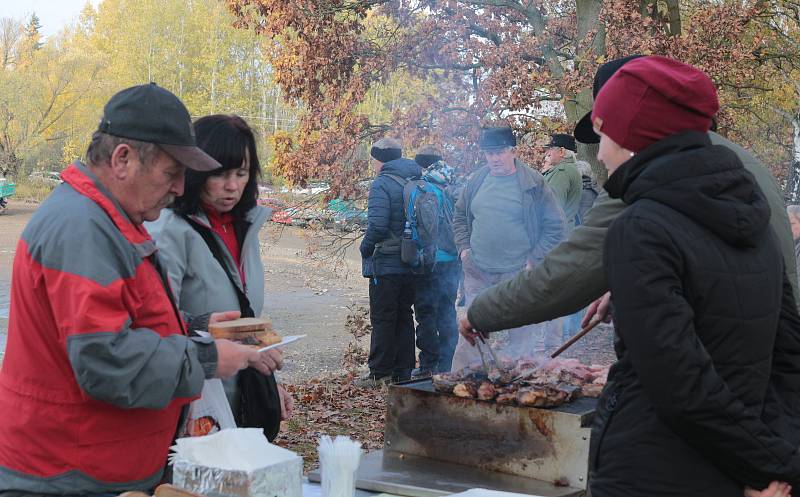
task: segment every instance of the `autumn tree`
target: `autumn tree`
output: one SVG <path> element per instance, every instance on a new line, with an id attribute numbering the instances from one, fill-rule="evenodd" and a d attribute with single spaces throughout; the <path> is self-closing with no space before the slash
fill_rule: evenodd
<path id="1" fill-rule="evenodd" d="M 19 21 L 12 18 L 2 18 L 0 21 L 0 69 L 10 69 L 16 63 L 19 51 L 19 45 L 22 38 L 23 30 L 23 26 Z"/>
<path id="2" fill-rule="evenodd" d="M 506 121 L 516 129 L 523 144 L 521 150 L 533 164 L 539 160 L 534 152 L 552 130 L 567 130 L 591 105 L 591 79 L 597 66 L 611 57 L 636 53 L 669 55 L 696 65 L 707 71 L 719 86 L 724 107 L 757 74 L 761 39 L 753 34 L 753 22 L 771 3 L 763 1 L 750 2 L 678 0 L 581 0 L 566 2 L 559 0 L 435 0 L 419 1 L 345 0 L 298 0 L 294 2 L 274 2 L 267 0 L 227 0 L 243 27 L 254 28 L 273 44 L 269 57 L 276 71 L 275 79 L 288 97 L 303 101 L 306 110 L 296 133 L 279 137 L 275 142 L 277 167 L 290 179 L 299 183 L 310 177 L 326 177 L 347 192 L 348 178 L 365 171 L 366 162 L 358 151 L 377 134 L 389 132 L 401 136 L 410 150 L 425 142 L 442 143 L 451 159 L 469 166 L 475 162 L 475 140 L 479 125 Z M 360 106 L 374 86 L 384 85 L 399 70 L 429 85 L 431 89 L 395 111 L 388 122 L 373 122 Z"/>
<path id="3" fill-rule="evenodd" d="M 23 30 L 21 39 L 19 43 L 18 54 L 18 64 L 23 65 L 31 64 L 35 55 L 43 46 L 41 31 L 41 24 L 37 15 L 33 12 Z"/>
<path id="4" fill-rule="evenodd" d="M 748 87 L 738 88 L 736 100 L 730 102 L 725 117 L 732 136 L 740 143 L 754 150 L 771 168 L 779 180 L 784 184 L 787 201 L 800 204 L 800 82 L 800 5 L 793 2 L 775 2 L 767 4 L 766 8 L 754 21 L 760 29 L 755 34 L 761 39 L 757 54 L 759 68 Z"/>
<path id="5" fill-rule="evenodd" d="M 264 55 L 264 39 L 253 31 L 234 27 L 235 16 L 219 0 L 103 0 L 96 8 L 87 3 L 78 19 L 56 35 L 41 38 L 39 18 L 0 21 L 0 54 L 5 62 L 0 70 L 0 166 L 22 176 L 34 169 L 58 170 L 65 164 L 82 156 L 91 134 L 96 128 L 104 104 L 112 94 L 126 87 L 153 81 L 178 94 L 195 118 L 210 113 L 235 113 L 245 118 L 257 132 L 262 150 L 269 150 L 262 145 L 274 132 L 294 127 L 296 121 L 294 105 L 280 98 L 280 90 L 272 81 L 272 68 Z"/>

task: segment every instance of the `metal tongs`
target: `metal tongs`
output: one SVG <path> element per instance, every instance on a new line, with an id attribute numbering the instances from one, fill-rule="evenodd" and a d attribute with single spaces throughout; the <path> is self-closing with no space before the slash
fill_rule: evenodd
<path id="1" fill-rule="evenodd" d="M 491 361 L 494 369 L 499 369 L 500 365 L 499 359 L 497 358 L 496 354 L 491 346 L 484 338 L 482 333 L 478 333 L 478 340 L 475 341 L 475 344 L 478 349 L 480 355 L 483 368 L 487 375 L 489 377 L 491 369 L 487 361 L 483 350 L 481 346 L 481 343 L 487 348 L 490 356 Z"/>

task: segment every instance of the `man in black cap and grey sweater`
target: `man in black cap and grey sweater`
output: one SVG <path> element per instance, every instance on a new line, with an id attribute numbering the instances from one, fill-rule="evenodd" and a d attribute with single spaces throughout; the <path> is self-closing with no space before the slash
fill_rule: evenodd
<path id="1" fill-rule="evenodd" d="M 564 235 L 564 217 L 556 197 L 542 175 L 516 158 L 516 138 L 509 127 L 483 129 L 480 141 L 487 165 L 475 172 L 470 178 L 455 207 L 453 230 L 464 273 L 464 286 L 467 306 L 484 289 L 505 280 L 511 279 L 523 269 L 537 266 L 548 252 L 561 241 Z M 543 337 L 544 327 L 532 329 L 516 329 L 509 332 L 511 351 L 520 356 L 530 356 L 546 347 L 551 348 L 560 344 L 560 333 Z M 481 360 L 476 350 L 460 338 L 451 367 L 456 370 Z"/>

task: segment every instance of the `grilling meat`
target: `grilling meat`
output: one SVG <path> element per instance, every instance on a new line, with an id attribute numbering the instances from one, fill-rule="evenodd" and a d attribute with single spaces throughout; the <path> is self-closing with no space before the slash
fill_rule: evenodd
<path id="1" fill-rule="evenodd" d="M 432 378 L 434 387 L 437 392 L 444 393 L 452 393 L 456 385 L 460 383 L 461 380 L 451 373 L 443 373 L 441 374 L 435 374 Z"/>
<path id="2" fill-rule="evenodd" d="M 517 394 L 517 401 L 519 405 L 539 407 L 552 407 L 561 405 L 574 399 L 581 388 L 569 384 L 561 383 L 554 385 L 538 385 L 527 387 L 522 387 Z"/>
<path id="3" fill-rule="evenodd" d="M 608 366 L 587 366 L 574 359 L 557 359 L 544 362 L 522 361 L 515 363 L 503 363 L 487 372 L 479 368 L 469 368 L 455 372 L 433 375 L 433 385 L 437 391 L 465 398 L 475 398 L 486 401 L 494 401 L 500 404 L 516 404 L 524 406 L 545 407 L 554 407 L 573 400 L 580 396 L 597 397 L 604 387 L 608 371 Z"/>
<path id="4" fill-rule="evenodd" d="M 514 405 L 517 401 L 517 393 L 513 392 L 506 393 L 500 394 L 496 397 L 495 401 L 497 404 L 508 405 Z"/>
<path id="5" fill-rule="evenodd" d="M 477 397 L 479 400 L 490 401 L 496 398 L 497 393 L 494 384 L 488 381 L 483 381 L 477 390 Z"/>
<path id="6" fill-rule="evenodd" d="M 456 384 L 453 390 L 453 394 L 458 397 L 469 398 L 476 398 L 477 394 L 477 388 L 473 383 L 469 382 L 465 382 Z"/>

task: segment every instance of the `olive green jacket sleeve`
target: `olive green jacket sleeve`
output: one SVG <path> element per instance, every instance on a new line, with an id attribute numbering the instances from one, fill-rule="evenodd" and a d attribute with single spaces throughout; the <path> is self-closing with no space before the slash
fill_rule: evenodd
<path id="1" fill-rule="evenodd" d="M 626 207 L 622 201 L 609 198 L 606 192 L 602 191 L 587 214 L 584 224 L 573 230 L 567 239 L 552 250 L 541 263 L 531 269 L 522 271 L 514 278 L 489 288 L 477 297 L 468 310 L 468 318 L 475 328 L 481 331 L 491 332 L 549 320 L 578 311 L 603 294 L 607 288 L 603 264 L 603 249 L 606 233 L 610 224 Z"/>

